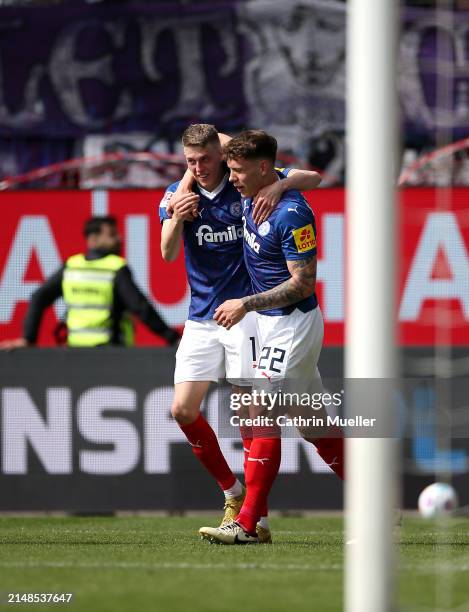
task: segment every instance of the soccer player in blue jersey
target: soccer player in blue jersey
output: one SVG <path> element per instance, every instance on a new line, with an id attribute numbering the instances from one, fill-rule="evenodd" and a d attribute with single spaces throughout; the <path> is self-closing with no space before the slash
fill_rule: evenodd
<path id="1" fill-rule="evenodd" d="M 182 139 L 188 170 L 181 184 L 175 183 L 168 187 L 160 205 L 160 217 L 162 224 L 161 248 L 164 259 L 169 262 L 177 258 L 182 238 L 191 297 L 189 315 L 176 357 L 175 388 L 172 413 L 192 447 L 194 453 L 218 483 L 226 497 L 224 523 L 232 521 L 236 517 L 244 499 L 244 489 L 229 467 L 220 449 L 214 431 L 200 413 L 200 405 L 211 383 L 225 376 L 229 381 L 241 383 L 252 378 L 252 340 L 256 334 L 255 313 L 251 313 L 229 331 L 218 325 L 213 319 L 216 310 L 227 298 L 242 297 L 252 293 L 251 282 L 244 263 L 243 244 L 242 206 L 238 190 L 229 182 L 218 133 L 214 127 L 206 124 L 197 124 L 185 129 Z M 295 188 L 307 190 L 316 187 L 320 181 L 318 173 L 293 170 L 282 180 L 260 192 L 258 202 L 270 211 L 286 189 Z M 251 439 L 242 433 L 244 446 L 248 453 Z M 271 538 L 268 530 L 259 529 L 267 542 Z M 195 185 L 192 192 L 192 182 L 195 178 Z"/>
<path id="2" fill-rule="evenodd" d="M 253 219 L 253 199 L 261 189 L 278 182 L 275 164 L 277 145 L 273 137 L 260 130 L 249 130 L 232 139 L 224 148 L 232 182 L 243 198 L 244 248 L 245 260 L 254 290 L 245 296 L 228 300 L 216 308 L 214 319 L 225 329 L 230 330 L 255 312 L 260 353 L 254 378 L 268 382 L 268 391 L 296 391 L 301 393 L 318 389 L 320 377 L 317 365 L 323 338 L 323 321 L 315 291 L 317 257 L 315 217 L 305 199 L 297 190 L 286 191 L 268 219 L 258 226 Z M 216 528 L 202 528 L 201 535 L 211 540 L 229 544 L 258 542 L 255 528 L 280 465 L 281 448 L 280 429 L 275 423 L 253 427 L 253 436 L 246 473 L 246 497 L 236 520 Z M 331 466 L 343 479 L 343 442 L 341 438 L 328 437 L 313 440 L 319 453 Z M 325 431 L 328 436 L 337 432 Z"/>

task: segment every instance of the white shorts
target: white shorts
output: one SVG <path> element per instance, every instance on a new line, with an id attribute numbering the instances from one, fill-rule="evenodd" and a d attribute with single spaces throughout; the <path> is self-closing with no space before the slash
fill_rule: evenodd
<path id="1" fill-rule="evenodd" d="M 174 376 L 174 384 L 191 381 L 211 381 L 215 382 L 223 378 L 234 384 L 250 386 L 255 372 L 253 361 L 256 350 L 256 313 L 250 312 L 244 317 L 242 321 L 229 330 L 217 324 L 214 320 L 197 321 L 187 320 L 185 326 L 183 335 L 176 354 L 176 366 Z"/>
<path id="2" fill-rule="evenodd" d="M 264 389 L 304 392 L 316 390 L 322 385 L 317 365 L 323 343 L 324 325 L 321 311 L 318 305 L 314 310 L 304 313 L 296 308 L 290 315 L 276 316 L 257 314 L 257 333 L 260 350 L 255 371 L 256 384 L 262 380 L 265 384 L 258 385 Z"/>

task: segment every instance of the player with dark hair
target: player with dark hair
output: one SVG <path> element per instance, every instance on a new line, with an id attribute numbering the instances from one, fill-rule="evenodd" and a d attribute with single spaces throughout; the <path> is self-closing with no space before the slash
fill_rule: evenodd
<path id="1" fill-rule="evenodd" d="M 6 350 L 35 345 L 44 310 L 58 298 L 63 297 L 67 308 L 65 324 L 67 345 L 71 347 L 93 347 L 107 345 L 120 345 L 129 346 L 133 344 L 133 325 L 127 313 L 135 315 L 154 333 L 162 337 L 169 344 L 175 344 L 181 335 L 166 324 L 136 285 L 126 261 L 120 254 L 121 242 L 116 219 L 111 216 L 95 216 L 85 222 L 83 230 L 87 245 L 86 253 L 81 253 L 68 258 L 63 267 L 45 281 L 43 285 L 33 293 L 23 324 L 23 337 L 0 342 L 0 349 Z"/>
<path id="2" fill-rule="evenodd" d="M 225 329 L 230 330 L 255 312 L 260 355 L 254 378 L 265 383 L 261 387 L 273 393 L 278 390 L 307 392 L 320 386 L 320 376 L 317 366 L 323 338 L 323 321 L 315 291 L 317 255 L 315 217 L 305 199 L 297 190 L 286 191 L 277 206 L 266 221 L 257 226 L 253 219 L 253 200 L 258 192 L 279 180 L 274 166 L 277 146 L 274 138 L 261 130 L 250 130 L 241 133 L 224 146 L 230 179 L 243 198 L 244 248 L 245 260 L 254 290 L 244 296 L 228 300 L 216 308 L 214 320 Z M 246 473 L 247 494 L 236 520 L 217 528 L 204 527 L 200 531 L 202 536 L 212 541 L 230 544 L 259 542 L 255 528 L 279 468 L 281 452 L 280 428 L 275 423 L 253 426 L 253 436 Z M 319 434 L 329 436 L 310 440 L 315 444 L 321 457 L 343 478 L 343 440 L 338 431 L 324 430 Z"/>
<path id="3" fill-rule="evenodd" d="M 164 259 L 170 262 L 176 258 L 183 238 L 187 273 L 191 292 L 189 315 L 176 357 L 175 390 L 172 413 L 192 447 L 194 453 L 217 482 L 225 496 L 225 512 L 222 525 L 233 520 L 238 513 L 244 498 L 244 488 L 229 467 L 220 449 L 214 431 L 200 412 L 200 405 L 211 383 L 225 377 L 234 384 L 249 385 L 253 374 L 252 363 L 252 340 L 255 336 L 255 316 L 253 312 L 231 330 L 218 326 L 213 319 L 216 310 L 226 299 L 251 294 L 251 282 L 244 263 L 243 244 L 242 208 L 239 193 L 229 181 L 218 132 L 211 124 L 190 125 L 183 134 L 182 139 L 188 170 L 182 181 L 169 186 L 160 204 L 160 218 L 163 224 L 161 246 Z M 259 206 L 272 210 L 286 188 L 311 189 L 320 184 L 318 173 L 292 169 L 267 188 L 260 195 Z M 249 431 L 241 430 L 247 459 L 251 440 Z M 263 541 L 270 541 L 270 533 L 265 522 L 259 526 Z M 260 516 L 267 514 L 265 505 Z M 225 142 L 230 138 L 222 135 Z"/>

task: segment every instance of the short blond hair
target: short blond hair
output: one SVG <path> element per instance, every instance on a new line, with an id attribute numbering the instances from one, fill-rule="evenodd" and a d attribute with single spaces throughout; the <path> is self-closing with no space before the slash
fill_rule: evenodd
<path id="1" fill-rule="evenodd" d="M 218 132 L 214 125 L 206 124 L 191 124 L 184 132 L 182 136 L 182 143 L 184 147 L 199 146 L 203 147 L 210 143 L 219 143 Z"/>

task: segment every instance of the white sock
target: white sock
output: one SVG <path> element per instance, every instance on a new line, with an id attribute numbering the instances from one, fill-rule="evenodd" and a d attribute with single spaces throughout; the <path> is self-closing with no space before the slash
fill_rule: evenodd
<path id="1" fill-rule="evenodd" d="M 226 498 L 233 497 L 238 497 L 242 494 L 243 490 L 243 487 L 241 483 L 237 478 L 233 486 L 228 489 L 224 490 L 224 493 Z"/>
<path id="2" fill-rule="evenodd" d="M 269 529 L 269 525 L 268 518 L 266 515 L 265 517 L 261 517 L 258 522 L 258 525 L 265 529 Z"/>

